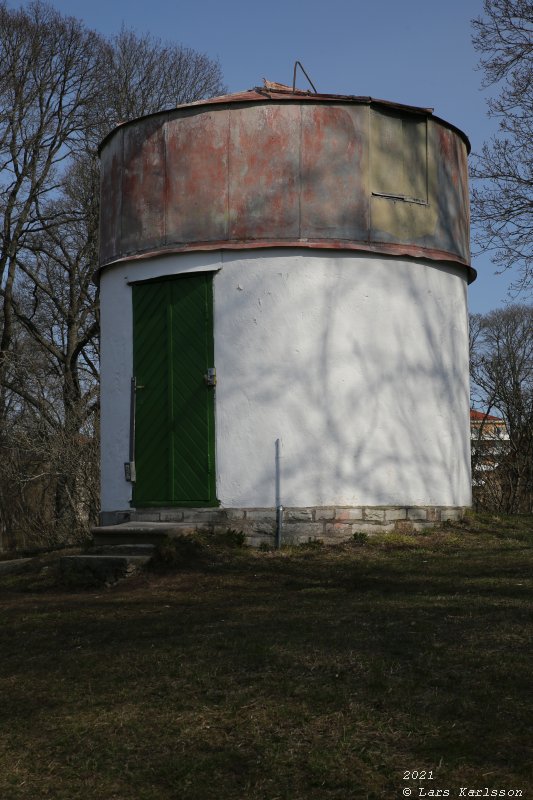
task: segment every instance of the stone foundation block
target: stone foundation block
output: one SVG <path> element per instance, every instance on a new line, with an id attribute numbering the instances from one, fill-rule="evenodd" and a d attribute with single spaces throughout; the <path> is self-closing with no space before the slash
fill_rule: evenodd
<path id="1" fill-rule="evenodd" d="M 363 518 L 363 508 L 344 508 L 340 507 L 335 509 L 335 520 L 341 521 L 362 520 Z"/>
<path id="2" fill-rule="evenodd" d="M 458 521 L 462 519 L 464 515 L 465 509 L 463 508 L 440 508 L 440 517 L 441 521 Z"/>
<path id="3" fill-rule="evenodd" d="M 275 507 L 237 508 L 176 508 L 162 507 L 157 509 L 123 510 L 102 513 L 101 518 L 107 520 L 110 531 L 106 531 L 106 538 L 122 542 L 140 540 L 141 535 L 147 541 L 159 541 L 163 535 L 185 535 L 199 531 L 211 533 L 223 533 L 229 529 L 244 532 L 251 546 L 258 546 L 263 542 L 272 543 L 276 534 L 277 514 Z M 415 506 L 395 506 L 319 507 L 288 507 L 284 509 L 282 537 L 283 542 L 304 542 L 315 539 L 333 543 L 349 540 L 354 533 L 363 532 L 369 535 L 387 531 L 414 532 L 447 520 L 454 521 L 460 520 L 464 516 L 465 507 Z"/>
<path id="4" fill-rule="evenodd" d="M 249 529 L 251 534 L 254 535 L 259 534 L 274 535 L 276 526 L 274 521 L 262 521 L 254 522 L 251 524 Z"/>
<path id="5" fill-rule="evenodd" d="M 397 532 L 406 534 L 415 532 L 415 526 L 412 521 L 404 519 L 405 520 L 396 520 L 394 526 L 394 530 Z"/>
<path id="6" fill-rule="evenodd" d="M 139 522 L 160 522 L 160 512 L 134 512 L 131 516 L 134 521 Z"/>
<path id="7" fill-rule="evenodd" d="M 268 509 L 256 509 L 252 510 L 246 510 L 246 519 L 253 521 L 259 521 L 263 522 L 268 521 L 276 522 L 276 511 Z"/>
<path id="8" fill-rule="evenodd" d="M 407 520 L 407 508 L 398 507 L 396 508 L 389 508 L 385 509 L 385 520 L 390 522 L 391 521 Z"/>
<path id="9" fill-rule="evenodd" d="M 248 535 L 249 531 L 249 526 L 245 525 L 242 520 L 240 523 L 230 525 L 226 524 L 217 524 L 212 526 L 212 533 L 215 535 L 224 535 L 230 530 L 234 531 Z"/>
<path id="10" fill-rule="evenodd" d="M 192 526 L 196 532 L 202 533 L 206 533 L 213 532 L 215 526 L 213 522 L 206 521 L 202 522 L 198 522 L 192 523 Z M 224 530 L 227 530 L 227 526 L 224 526 Z M 189 523 L 183 523 L 186 525 Z"/>
<path id="11" fill-rule="evenodd" d="M 297 522 L 313 522 L 313 509 L 289 509 L 285 511 L 284 510 L 283 519 L 288 522 L 294 521 Z"/>
<path id="12" fill-rule="evenodd" d="M 317 523 L 295 524 L 290 522 L 284 523 L 282 529 L 282 540 L 299 535 L 309 538 L 309 537 L 313 538 L 322 537 L 324 531 L 322 523 Z"/>
<path id="13" fill-rule="evenodd" d="M 354 532 L 364 532 L 370 535 L 393 530 L 395 529 L 396 522 L 386 522 L 378 523 L 380 522 L 362 521 L 364 522 L 354 523 L 353 528 Z"/>
<path id="14" fill-rule="evenodd" d="M 162 510 L 160 513 L 160 520 L 163 522 L 179 522 L 183 521 L 184 517 L 183 511 L 170 509 L 168 510 Z"/>
<path id="15" fill-rule="evenodd" d="M 240 520 L 244 519 L 245 513 L 243 509 L 228 508 L 223 510 L 223 515 L 227 520 L 232 522 L 236 520 Z"/>
<path id="16" fill-rule="evenodd" d="M 102 511 L 99 515 L 99 525 L 104 526 L 120 524 L 125 522 L 129 522 L 131 518 L 131 511 Z"/>
<path id="17" fill-rule="evenodd" d="M 217 522 L 220 517 L 220 511 L 218 508 L 208 509 L 197 509 L 189 508 L 183 510 L 183 522 L 208 523 Z"/>
<path id="18" fill-rule="evenodd" d="M 334 523 L 326 523 L 325 528 L 325 533 L 326 539 L 341 541 L 347 540 L 351 538 L 355 529 L 353 524 L 346 522 Z"/>

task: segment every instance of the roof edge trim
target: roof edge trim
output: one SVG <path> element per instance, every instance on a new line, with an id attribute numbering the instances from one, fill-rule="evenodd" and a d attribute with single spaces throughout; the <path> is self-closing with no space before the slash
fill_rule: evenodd
<path id="1" fill-rule="evenodd" d="M 324 94 L 317 94 L 301 90 L 274 90 L 261 87 L 255 87 L 247 91 L 204 99 L 182 104 L 121 122 L 110 131 L 103 139 L 98 148 L 99 155 L 107 142 L 116 132 L 124 127 L 135 123 L 141 120 L 191 108 L 197 108 L 221 105 L 230 105 L 246 103 L 285 102 L 340 103 L 375 106 L 427 116 L 453 130 L 462 138 L 466 145 L 468 154 L 472 151 L 468 136 L 458 127 L 433 113 L 433 108 L 413 106 L 367 96 Z"/>
<path id="2" fill-rule="evenodd" d="M 146 260 L 159 256 L 172 255 L 197 251 L 265 249 L 285 247 L 289 248 L 324 249 L 337 251 L 358 252 L 364 252 L 389 256 L 404 256 L 417 259 L 422 259 L 464 267 L 467 273 L 468 285 L 476 280 L 477 272 L 471 265 L 459 256 L 443 251 L 411 245 L 388 243 L 364 243 L 327 240 L 279 240 L 275 241 L 265 240 L 259 240 L 251 242 L 233 242 L 223 241 L 175 245 L 163 248 L 125 255 L 100 265 L 96 272 L 100 274 L 105 269 L 124 262 Z"/>

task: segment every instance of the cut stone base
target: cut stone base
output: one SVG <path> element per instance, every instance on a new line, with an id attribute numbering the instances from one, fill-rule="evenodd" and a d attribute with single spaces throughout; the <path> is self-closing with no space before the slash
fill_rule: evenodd
<path id="1" fill-rule="evenodd" d="M 244 533 L 250 546 L 273 545 L 276 539 L 277 513 L 275 508 L 218 508 L 164 508 L 106 512 L 101 513 L 101 527 L 94 529 L 93 533 L 95 544 L 116 543 L 130 541 L 154 541 L 166 535 L 185 535 L 200 531 L 215 533 L 225 532 L 229 529 Z M 297 544 L 315 540 L 331 543 L 352 539 L 354 533 L 363 532 L 370 534 L 390 529 L 407 533 L 435 526 L 448 521 L 459 521 L 464 515 L 466 507 L 422 506 L 380 506 L 283 508 L 281 541 L 285 544 Z"/>

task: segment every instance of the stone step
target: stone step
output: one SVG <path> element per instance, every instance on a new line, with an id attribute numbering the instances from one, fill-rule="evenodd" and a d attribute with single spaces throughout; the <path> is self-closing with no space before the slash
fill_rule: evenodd
<path id="1" fill-rule="evenodd" d="M 13 574 L 17 574 L 23 572 L 30 567 L 33 561 L 33 558 L 21 558 L 7 561 L 0 561 L 0 575 Z"/>
<path id="2" fill-rule="evenodd" d="M 90 555 L 135 556 L 143 556 L 152 557 L 156 545 L 152 543 L 122 543 L 120 544 L 106 544 L 99 546 L 93 546 L 87 554 Z"/>
<path id="3" fill-rule="evenodd" d="M 91 529 L 94 547 L 122 545 L 126 547 L 148 545 L 156 545 L 168 537 L 183 535 L 194 532 L 196 527 L 188 523 L 137 522 L 127 522 L 114 525 L 100 526 Z"/>
<path id="4" fill-rule="evenodd" d="M 126 554 L 81 554 L 69 556 L 63 556 L 60 560 L 59 568 L 62 581 L 70 585 L 78 585 L 111 584 L 135 574 L 150 561 L 151 555 L 147 554 L 138 555 Z"/>

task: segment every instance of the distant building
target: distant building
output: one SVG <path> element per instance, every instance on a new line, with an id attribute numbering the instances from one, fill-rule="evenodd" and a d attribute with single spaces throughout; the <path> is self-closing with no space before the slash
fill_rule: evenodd
<path id="1" fill-rule="evenodd" d="M 509 447 L 509 435 L 505 421 L 501 418 L 482 411 L 471 409 L 470 414 L 472 462 L 472 482 L 474 487 L 484 486 L 488 478 L 487 473 L 494 473 L 498 468 L 502 459 Z"/>

